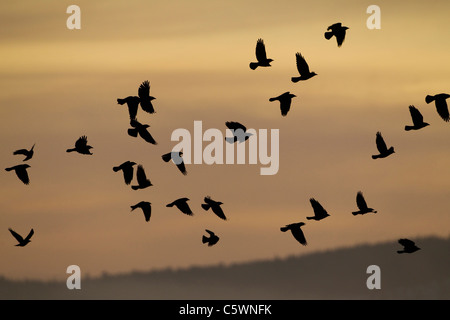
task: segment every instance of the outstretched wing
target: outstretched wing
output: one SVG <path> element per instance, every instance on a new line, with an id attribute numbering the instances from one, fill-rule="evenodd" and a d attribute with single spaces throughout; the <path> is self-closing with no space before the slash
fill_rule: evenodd
<path id="1" fill-rule="evenodd" d="M 24 241 L 23 237 L 10 228 L 8 229 L 10 232 L 19 243 L 20 241 L 20 243 Z"/>
<path id="2" fill-rule="evenodd" d="M 246 127 L 245 126 L 238 122 L 229 121 L 225 123 L 227 127 L 231 130 L 237 131 L 235 130 L 241 129 L 245 132 L 246 131 Z"/>
<path id="3" fill-rule="evenodd" d="M 423 123 L 423 117 L 419 110 L 412 105 L 410 105 L 409 108 L 410 113 L 412 118 L 413 124 L 417 126 Z"/>
<path id="4" fill-rule="evenodd" d="M 29 151 L 26 149 L 20 149 L 15 151 L 14 150 L 13 155 L 19 155 L 19 154 L 23 155 L 27 155 Z"/>
<path id="5" fill-rule="evenodd" d="M 381 134 L 381 132 L 377 132 L 376 137 L 376 143 L 377 149 L 378 149 L 380 153 L 386 153 L 388 149 L 387 148 L 386 144 Z"/>
<path id="6" fill-rule="evenodd" d="M 300 227 L 296 227 L 291 229 L 291 232 L 295 239 L 301 244 L 305 246 L 307 245 L 307 242 L 303 232 Z"/>
<path id="7" fill-rule="evenodd" d="M 364 210 L 368 208 L 367 205 L 367 204 L 361 191 L 360 190 L 357 194 L 356 200 L 357 206 L 360 210 Z"/>
<path id="8" fill-rule="evenodd" d="M 28 185 L 30 181 L 26 168 L 22 167 L 16 170 L 16 173 L 18 177 L 24 184 Z"/>
<path id="9" fill-rule="evenodd" d="M 296 63 L 298 71 L 300 75 L 310 73 L 309 67 L 305 59 L 301 54 L 297 52 L 296 55 Z"/>
<path id="10" fill-rule="evenodd" d="M 25 241 L 29 241 L 33 235 L 34 234 L 34 230 L 32 228 L 29 233 L 25 239 Z"/>
<path id="11" fill-rule="evenodd" d="M 407 247 L 414 246 L 415 244 L 412 240 L 406 239 L 399 239 L 398 241 L 402 246 Z"/>
<path id="12" fill-rule="evenodd" d="M 444 99 L 435 99 L 436 109 L 438 113 L 444 121 L 449 122 L 450 120 L 450 116 L 446 100 Z"/>
<path id="13" fill-rule="evenodd" d="M 267 58 L 265 46 L 263 39 L 259 38 L 257 41 L 255 53 L 256 53 L 256 57 L 258 61 L 262 61 L 267 60 Z"/>
<path id="14" fill-rule="evenodd" d="M 328 214 L 327 212 L 318 201 L 311 197 L 310 202 L 313 208 L 314 212 L 316 216 L 327 216 Z"/>
<path id="15" fill-rule="evenodd" d="M 215 205 L 211 206 L 212 209 L 215 214 L 220 218 L 224 220 L 228 220 L 227 219 L 222 209 L 218 203 L 217 205 Z"/>
<path id="16" fill-rule="evenodd" d="M 215 234 L 215 233 L 207 229 L 204 230 L 211 236 L 214 236 Z"/>
<path id="17" fill-rule="evenodd" d="M 148 129 L 143 129 L 139 131 L 139 133 L 144 140 L 149 143 L 156 145 L 157 143 L 153 137 L 147 130 Z"/>
<path id="18" fill-rule="evenodd" d="M 139 185 L 145 184 L 147 181 L 148 180 L 145 173 L 144 169 L 142 165 L 138 165 L 136 173 L 136 177 Z"/>
<path id="19" fill-rule="evenodd" d="M 155 112 L 150 98 L 150 85 L 148 80 L 145 80 L 140 86 L 138 90 L 138 96 L 139 94 L 141 108 L 145 111 L 149 113 L 153 113 Z"/>
<path id="20" fill-rule="evenodd" d="M 75 143 L 75 148 L 80 149 L 86 148 L 87 144 L 87 137 L 85 136 L 81 136 Z"/>

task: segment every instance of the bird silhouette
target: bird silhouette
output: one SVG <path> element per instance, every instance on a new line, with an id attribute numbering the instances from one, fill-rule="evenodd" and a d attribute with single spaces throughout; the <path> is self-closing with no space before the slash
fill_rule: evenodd
<path id="1" fill-rule="evenodd" d="M 89 145 L 87 145 L 87 137 L 85 136 L 81 136 L 75 143 L 75 147 L 73 148 L 67 149 L 66 152 L 73 152 L 75 151 L 81 154 L 87 155 L 91 155 L 94 153 L 91 153 L 90 149 L 94 148 L 93 147 Z"/>
<path id="2" fill-rule="evenodd" d="M 313 198 L 310 198 L 310 202 L 313 208 L 314 214 L 314 216 L 306 217 L 306 219 L 311 220 L 316 220 L 318 221 L 323 219 L 329 216 L 329 215 L 327 212 L 318 201 Z"/>
<path id="3" fill-rule="evenodd" d="M 209 245 L 207 246 L 212 246 L 216 244 L 219 240 L 219 238 L 214 232 L 207 229 L 204 230 L 209 234 L 209 237 L 208 237 L 204 235 L 202 237 L 202 243 L 206 243 Z"/>
<path id="4" fill-rule="evenodd" d="M 446 99 L 450 97 L 450 94 L 441 93 L 440 94 L 432 95 L 427 95 L 425 98 L 426 103 L 428 104 L 434 101 L 436 109 L 441 118 L 445 121 L 448 122 L 450 121 L 450 116 L 447 104 Z"/>
<path id="5" fill-rule="evenodd" d="M 357 194 L 356 198 L 357 208 L 358 206 L 359 210 L 351 213 L 354 215 L 359 215 L 357 214 L 363 215 L 367 213 L 378 213 L 373 208 L 369 208 L 361 191 L 360 190 Z"/>
<path id="6" fill-rule="evenodd" d="M 192 216 L 193 214 L 193 213 L 187 202 L 188 201 L 191 199 L 185 197 L 184 198 L 180 198 L 166 205 L 166 207 L 171 207 L 175 206 L 184 214 Z"/>
<path id="7" fill-rule="evenodd" d="M 26 157 L 22 160 L 25 161 L 26 161 L 32 158 L 34 154 L 34 148 L 35 144 L 34 143 L 30 150 L 24 149 L 19 149 L 13 152 L 14 155 L 23 155 Z"/>
<path id="8" fill-rule="evenodd" d="M 32 241 L 30 240 L 34 233 L 34 231 L 32 228 L 29 233 L 26 237 L 25 239 L 20 235 L 16 232 L 10 228 L 8 229 L 10 232 L 19 243 L 15 245 L 18 246 L 23 247 L 27 245 L 27 244 Z"/>
<path id="9" fill-rule="evenodd" d="M 273 97 L 269 99 L 270 102 L 277 101 L 281 102 L 280 103 L 281 116 L 286 116 L 288 113 L 290 109 L 292 100 L 293 97 L 297 97 L 293 94 L 292 94 L 288 91 L 276 97 Z"/>
<path id="10" fill-rule="evenodd" d="M 157 98 L 150 96 L 150 85 L 147 79 L 146 81 L 142 82 L 138 90 L 138 96 L 129 96 L 123 99 L 119 98 L 117 100 L 118 104 L 121 105 L 127 104 L 129 113 L 130 120 L 135 120 L 136 118 L 139 106 L 140 105 L 143 110 L 149 113 L 155 113 L 154 108 L 151 101 Z"/>
<path id="11" fill-rule="evenodd" d="M 162 155 L 162 159 L 166 162 L 169 162 L 171 159 L 175 163 L 180 172 L 184 175 L 187 175 L 187 171 L 182 157 L 183 153 L 179 151 L 175 152 L 176 151 L 173 151 Z"/>
<path id="12" fill-rule="evenodd" d="M 227 128 L 231 130 L 233 135 L 233 137 L 225 137 L 225 140 L 229 143 L 233 143 L 237 142 L 241 143 L 249 139 L 253 134 L 251 133 L 247 133 L 247 128 L 242 124 L 238 122 L 230 121 L 228 121 L 224 124 L 226 124 Z"/>
<path id="13" fill-rule="evenodd" d="M 12 166 L 14 167 L 5 168 L 6 171 L 10 171 L 14 170 L 18 178 L 26 185 L 28 185 L 30 182 L 29 176 L 26 169 L 31 167 L 27 164 L 19 164 L 21 165 Z"/>
<path id="14" fill-rule="evenodd" d="M 400 254 L 405 253 L 412 253 L 422 249 L 416 246 L 414 241 L 404 238 L 403 239 L 399 239 L 398 242 L 400 244 L 403 246 L 403 250 L 399 250 L 396 252 Z"/>
<path id="15" fill-rule="evenodd" d="M 410 105 L 409 108 L 410 114 L 413 122 L 413 126 L 407 125 L 405 126 L 405 130 L 407 131 L 414 130 L 418 130 L 425 127 L 429 125 L 430 124 L 423 121 L 423 117 L 419 110 L 415 107 L 412 105 Z"/>
<path id="16" fill-rule="evenodd" d="M 326 39 L 328 40 L 335 36 L 336 38 L 337 43 L 338 47 L 341 47 L 345 39 L 346 34 L 346 30 L 350 28 L 344 26 L 343 27 L 341 23 L 335 23 L 327 28 L 327 32 L 324 33 Z"/>
<path id="17" fill-rule="evenodd" d="M 376 145 L 379 152 L 380 153 L 376 155 L 372 155 L 372 159 L 385 158 L 394 153 L 394 147 L 392 147 L 392 146 L 388 149 L 384 140 L 381 134 L 381 132 L 377 132 L 376 137 Z"/>
<path id="18" fill-rule="evenodd" d="M 214 213 L 220 218 L 224 220 L 228 220 L 227 219 L 221 207 L 221 205 L 224 203 L 212 200 L 210 196 L 208 196 L 204 198 L 204 204 L 201 204 L 201 206 L 204 210 L 208 211 L 211 208 Z"/>
<path id="19" fill-rule="evenodd" d="M 118 166 L 114 166 L 113 169 L 114 172 L 118 172 L 118 171 L 122 170 L 125 184 L 129 185 L 131 182 L 133 178 L 134 171 L 133 166 L 137 164 L 136 163 L 131 161 L 126 161 L 124 162 Z"/>
<path id="20" fill-rule="evenodd" d="M 296 83 L 300 81 L 307 80 L 317 75 L 315 72 L 311 72 L 307 63 L 304 57 L 298 52 L 296 54 L 296 63 L 297 69 L 300 75 L 299 77 L 292 77 L 291 80 L 292 82 Z"/>
<path id="21" fill-rule="evenodd" d="M 146 201 L 142 201 L 134 205 L 130 206 L 131 207 L 131 211 L 133 211 L 137 208 L 141 208 L 145 218 L 145 221 L 149 222 L 151 215 L 151 203 Z"/>
<path id="22" fill-rule="evenodd" d="M 157 143 L 150 133 L 149 133 L 147 129 L 147 128 L 151 126 L 147 124 L 142 124 L 133 118 L 130 122 L 130 125 L 134 128 L 129 128 L 128 130 L 128 134 L 133 137 L 137 137 L 138 135 L 144 140 L 149 143 L 156 145 Z"/>
<path id="23" fill-rule="evenodd" d="M 249 65 L 252 70 L 254 70 L 258 67 L 271 67 L 270 63 L 274 60 L 272 59 L 268 59 L 267 57 L 265 45 L 263 39 L 261 39 L 261 38 L 257 40 L 256 48 L 255 50 L 257 62 L 251 62 Z"/>
<path id="24" fill-rule="evenodd" d="M 307 245 L 307 242 L 301 227 L 305 225 L 305 223 L 301 222 L 297 222 L 299 223 L 294 223 L 286 225 L 285 227 L 281 227 L 280 229 L 282 232 L 286 232 L 289 230 L 290 230 L 295 239 L 301 244 L 305 246 Z"/>
<path id="25" fill-rule="evenodd" d="M 152 186 L 152 184 L 148 178 L 147 179 L 145 171 L 142 165 L 138 165 L 136 172 L 137 183 L 139 184 L 131 186 L 132 189 L 135 190 L 147 188 L 147 187 Z"/>

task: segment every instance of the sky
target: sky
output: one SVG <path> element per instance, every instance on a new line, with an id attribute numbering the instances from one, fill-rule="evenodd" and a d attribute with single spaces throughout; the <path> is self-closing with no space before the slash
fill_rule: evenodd
<path id="1" fill-rule="evenodd" d="M 449 28 L 446 23 L 450 5 L 449 1 L 276 1 L 89 1 L 76 1 L 81 11 L 81 30 L 67 29 L 69 1 L 22 1 L 0 3 L 0 123 L 0 164 L 4 169 L 22 163 L 23 156 L 13 155 L 13 151 L 35 145 L 35 155 L 29 162 L 30 185 L 24 185 L 13 172 L 1 171 L 0 188 L 0 275 L 13 279 L 66 279 L 66 267 L 76 264 L 86 276 L 204 265 L 226 264 L 285 257 L 361 244 L 432 235 L 445 237 L 449 236 L 450 182 L 450 125 L 439 117 L 433 104 L 425 104 L 426 94 L 450 93 Z M 279 171 L 273 175 L 260 175 L 261 164 L 188 164 L 186 177 L 171 163 L 162 162 L 161 156 L 178 144 L 170 138 L 175 129 L 186 129 L 194 135 L 194 121 L 202 121 L 203 130 L 218 129 L 225 133 L 225 121 L 239 121 L 248 128 L 279 131 Z M 153 145 L 128 135 L 129 119 L 126 107 L 117 104 L 117 99 L 136 94 L 140 83 L 149 80 L 156 114 L 137 113 L 139 122 L 150 124 L 149 130 L 159 144 Z M 132 190 L 112 168 L 128 160 L 142 164 L 154 186 L 141 190 Z M 300 51 L 317 77 L 293 84 L 289 78 L 296 76 L 295 53 Z M 272 67 L 250 70 L 249 63 L 255 60 L 255 46 L 258 38 L 264 39 L 268 57 L 273 59 Z M 350 29 L 341 48 L 323 36 L 328 26 L 339 21 Z M 403 126 L 411 124 L 408 105 L 416 106 L 430 125 L 418 131 L 405 131 Z M 301 221 L 307 224 L 302 228 L 309 245 L 301 246 L 290 234 L 279 232 L 283 225 Z M 373 160 L 370 155 L 376 154 L 375 135 L 379 131 L 396 152 L 388 158 Z M 287 91 L 296 95 L 287 117 L 282 117 L 277 103 L 268 100 Z M 226 221 L 201 208 L 205 195 L 223 203 Z M 87 136 L 94 155 L 65 153 L 82 134 Z M 381 29 L 367 29 L 367 7 L 376 3 L 381 9 Z M 379 212 L 373 215 L 355 216 L 357 191 L 362 191 L 368 204 Z M 331 215 L 322 221 L 305 220 L 314 213 L 308 199 L 316 198 Z M 165 205 L 180 197 L 188 197 L 194 216 L 188 216 Z M 17 247 L 8 227 L 25 236 L 32 227 L 35 233 L 27 247 Z M 140 201 L 152 202 L 152 218 L 146 223 L 142 213 L 129 207 Z M 206 229 L 213 230 L 221 239 L 211 248 L 200 242 Z"/>

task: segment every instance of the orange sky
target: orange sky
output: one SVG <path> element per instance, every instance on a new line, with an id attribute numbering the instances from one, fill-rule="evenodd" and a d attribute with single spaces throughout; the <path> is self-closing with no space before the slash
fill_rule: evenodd
<path id="1" fill-rule="evenodd" d="M 22 163 L 22 157 L 12 155 L 13 150 L 35 146 L 35 157 L 29 161 L 30 186 L 23 185 L 13 173 L 3 171 L 0 181 L 0 275 L 13 278 L 65 279 L 67 265 L 78 264 L 83 274 L 113 273 L 160 268 L 235 262 L 280 257 L 357 244 L 424 235 L 449 235 L 450 126 L 439 118 L 433 105 L 425 104 L 425 95 L 450 91 L 449 28 L 445 23 L 450 7 L 448 1 L 394 3 L 380 0 L 382 30 L 368 30 L 366 7 L 375 3 L 362 1 L 263 1 L 158 1 L 80 1 L 82 30 L 66 29 L 66 7 L 73 3 L 62 1 L 0 3 L 1 38 L 0 91 L 0 162 L 3 168 Z M 225 131 L 225 121 L 238 121 L 253 129 L 280 129 L 280 169 L 275 176 L 260 176 L 260 165 L 189 165 L 186 177 L 160 158 L 177 143 L 169 140 L 172 132 L 179 127 L 192 131 L 194 120 L 202 120 L 204 129 L 217 128 Z M 138 114 L 139 121 L 151 124 L 150 131 L 159 144 L 155 146 L 127 136 L 128 116 L 125 108 L 116 104 L 117 98 L 136 94 L 140 82 L 150 80 L 156 115 Z M 127 160 L 143 164 L 154 186 L 133 192 L 111 168 Z M 269 57 L 273 58 L 272 68 L 249 70 L 248 63 L 254 60 L 256 39 L 264 38 Z M 294 85 L 289 78 L 296 75 L 295 52 L 301 52 L 318 76 Z M 351 28 L 341 49 L 322 36 L 327 27 L 338 20 Z M 301 247 L 289 234 L 279 232 L 281 225 L 304 220 L 308 247 Z M 431 125 L 417 132 L 404 132 L 403 127 L 411 122 L 408 106 L 414 104 Z M 381 131 L 388 144 L 394 145 L 396 153 L 387 159 L 374 160 L 376 131 Z M 206 194 L 221 202 L 229 221 L 223 221 L 199 207 Z M 267 100 L 286 91 L 296 94 L 288 117 L 281 117 L 278 105 Z M 356 192 L 362 190 L 369 205 L 379 210 L 377 215 L 354 217 Z M 80 135 L 86 135 L 95 155 L 85 156 L 65 153 Z M 308 198 L 317 198 L 331 215 L 320 223 L 304 219 L 313 213 Z M 192 218 L 164 205 L 183 196 L 189 197 L 194 214 Z M 153 215 L 148 224 L 140 212 L 130 212 L 130 206 L 142 200 L 153 202 Z M 8 228 L 23 234 L 34 228 L 33 240 L 26 248 L 17 248 Z M 213 230 L 222 238 L 216 246 L 208 248 L 200 242 L 206 228 Z"/>

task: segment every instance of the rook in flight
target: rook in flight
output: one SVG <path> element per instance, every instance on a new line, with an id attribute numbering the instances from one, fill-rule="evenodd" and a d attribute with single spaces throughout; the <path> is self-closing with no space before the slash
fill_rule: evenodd
<path id="1" fill-rule="evenodd" d="M 87 155 L 91 155 L 94 153 L 91 153 L 90 149 L 94 148 L 93 147 L 89 145 L 87 145 L 87 137 L 85 136 L 81 136 L 75 143 L 75 147 L 73 148 L 67 149 L 66 152 L 71 152 L 75 151 L 81 154 Z"/>
<path id="2" fill-rule="evenodd" d="M 129 185 L 131 182 L 133 178 L 133 166 L 137 164 L 136 163 L 131 161 L 127 161 L 118 166 L 114 166 L 113 169 L 114 172 L 117 172 L 121 170 L 123 171 L 123 177 L 126 184 Z"/>
<path id="3" fill-rule="evenodd" d="M 361 191 L 360 190 L 357 194 L 356 201 L 359 211 L 352 212 L 353 215 L 359 215 L 357 214 L 363 215 L 371 212 L 376 213 L 378 212 L 373 209 L 368 207 L 363 195 Z"/>
<path id="4" fill-rule="evenodd" d="M 189 202 L 189 198 L 184 197 L 176 200 L 171 203 L 167 204 L 166 207 L 171 207 L 175 206 L 184 214 L 192 216 L 193 214 L 187 202 L 188 200 Z"/>
<path id="5" fill-rule="evenodd" d="M 131 207 L 131 211 L 135 210 L 137 208 L 141 208 L 144 215 L 145 219 L 147 222 L 150 220 L 151 214 L 151 203 L 146 201 L 142 201 L 132 206 Z"/>
<path id="6" fill-rule="evenodd" d="M 206 243 L 209 245 L 207 246 L 212 246 L 216 244 L 219 240 L 219 237 L 213 232 L 207 229 L 204 230 L 209 234 L 209 237 L 208 237 L 204 235 L 202 237 L 202 243 Z"/>
<path id="7" fill-rule="evenodd" d="M 34 143 L 30 150 L 24 149 L 20 149 L 13 152 L 14 155 L 23 155 L 26 157 L 22 160 L 25 161 L 26 161 L 32 158 L 34 153 L 34 148 L 35 144 Z"/>
<path id="8" fill-rule="evenodd" d="M 142 124 L 136 120 L 132 119 L 130 122 L 130 124 L 133 128 L 128 129 L 128 134 L 133 137 L 137 137 L 138 135 L 142 138 L 147 142 L 156 145 L 157 143 L 147 129 L 147 128 L 151 126 L 147 124 Z"/>
<path id="9" fill-rule="evenodd" d="M 31 167 L 27 164 L 20 164 L 22 165 L 17 165 L 12 167 L 6 168 L 5 169 L 6 171 L 10 171 L 14 170 L 17 176 L 24 184 L 28 185 L 30 182 L 29 177 L 27 172 L 27 168 Z"/>
<path id="10" fill-rule="evenodd" d="M 152 184 L 148 178 L 146 176 L 145 171 L 142 165 L 138 165 L 136 173 L 136 176 L 138 185 L 134 185 L 130 187 L 134 190 L 135 190 L 147 188 L 147 187 L 152 186 Z"/>
<path id="11" fill-rule="evenodd" d="M 257 62 L 252 62 L 250 63 L 250 67 L 253 71 L 254 70 L 258 67 L 271 67 L 270 63 L 274 60 L 272 59 L 268 59 L 267 56 L 265 46 L 263 39 L 259 39 L 257 40 L 256 49 L 256 56 Z"/>
<path id="12" fill-rule="evenodd" d="M 346 34 L 346 30 L 350 28 L 344 26 L 343 27 L 341 23 L 335 23 L 327 28 L 327 32 L 324 33 L 325 37 L 328 41 L 333 36 L 337 37 L 336 38 L 338 47 L 342 47 L 341 46 L 344 41 Z"/>
<path id="13" fill-rule="evenodd" d="M 224 220 L 226 220 L 227 219 L 221 207 L 221 206 L 223 203 L 222 202 L 218 202 L 211 199 L 210 196 L 208 196 L 204 198 L 204 204 L 201 204 L 201 207 L 205 210 L 207 211 L 208 210 L 211 208 L 214 213 L 220 218 Z"/>
<path id="14" fill-rule="evenodd" d="M 394 147 L 392 146 L 388 149 L 384 140 L 381 134 L 381 132 L 377 132 L 376 137 L 376 145 L 379 152 L 379 154 L 377 155 L 372 155 L 372 159 L 383 158 L 385 158 L 394 153 Z"/>
<path id="15" fill-rule="evenodd" d="M 299 81 L 306 80 L 310 79 L 311 78 L 316 75 L 318 75 L 314 72 L 310 72 L 309 66 L 308 65 L 305 59 L 301 54 L 297 52 L 296 55 L 296 61 L 297 69 L 300 75 L 299 77 L 293 77 L 292 76 L 291 81 L 295 83 Z"/>
<path id="16" fill-rule="evenodd" d="M 310 202 L 313 208 L 314 214 L 314 216 L 308 217 L 306 217 L 306 219 L 311 220 L 316 220 L 318 221 L 323 219 L 329 216 L 329 215 L 327 212 L 318 201 L 311 197 Z"/>
<path id="17" fill-rule="evenodd" d="M 253 134 L 251 133 L 246 133 L 247 129 L 245 126 L 238 122 L 229 121 L 225 123 L 228 129 L 230 129 L 233 135 L 233 137 L 225 137 L 225 140 L 229 143 L 234 143 L 238 141 L 240 143 L 245 141 L 249 139 Z"/>
<path id="18" fill-rule="evenodd" d="M 399 250 L 396 252 L 400 254 L 403 253 L 412 253 L 417 251 L 421 249 L 422 248 L 417 247 L 413 241 L 408 239 L 399 239 L 398 242 L 400 244 L 403 246 L 403 250 Z"/>
<path id="19" fill-rule="evenodd" d="M 442 94 L 437 94 L 433 96 L 431 95 L 427 95 L 425 99 L 426 103 L 428 104 L 434 101 L 436 109 L 441 118 L 445 121 L 448 122 L 450 121 L 450 117 L 446 99 L 450 97 L 450 95 L 449 94 L 441 93 Z"/>
<path id="20" fill-rule="evenodd" d="M 280 103 L 281 116 L 286 116 L 290 109 L 292 100 L 293 97 L 297 97 L 293 94 L 292 95 L 289 91 L 284 93 L 279 96 L 271 98 L 268 100 L 271 102 L 278 100 Z"/>
<path id="21" fill-rule="evenodd" d="M 27 245 L 27 244 L 32 241 L 30 240 L 34 233 L 34 231 L 32 228 L 29 233 L 25 239 L 20 235 L 10 228 L 9 229 L 9 230 L 14 237 L 19 243 L 15 245 L 18 246 L 23 247 Z"/>
<path id="22" fill-rule="evenodd" d="M 307 242 L 303 232 L 300 228 L 306 224 L 302 222 L 298 222 L 300 223 L 295 223 L 289 224 L 284 227 L 282 227 L 279 229 L 283 232 L 290 230 L 295 239 L 301 244 L 305 246 L 307 245 Z"/>
<path id="23" fill-rule="evenodd" d="M 135 120 L 136 118 L 139 105 L 140 104 L 143 110 L 149 113 L 153 113 L 155 112 L 151 101 L 157 98 L 150 96 L 150 85 L 148 81 L 143 81 L 138 90 L 138 96 L 129 96 L 123 99 L 117 99 L 118 104 L 122 105 L 126 103 L 127 104 L 130 118 L 130 120 Z"/>
<path id="24" fill-rule="evenodd" d="M 169 162 L 171 159 L 175 163 L 180 172 L 184 175 L 187 175 L 187 173 L 184 162 L 182 156 L 183 153 L 178 151 L 179 152 L 175 152 L 173 151 L 162 155 L 162 159 L 166 162 Z"/>
<path id="25" fill-rule="evenodd" d="M 423 121 L 423 117 L 419 110 L 412 105 L 410 105 L 409 108 L 410 114 L 413 122 L 413 126 L 407 125 L 405 126 L 405 130 L 407 131 L 414 130 L 418 130 L 429 125 L 430 124 Z"/>

